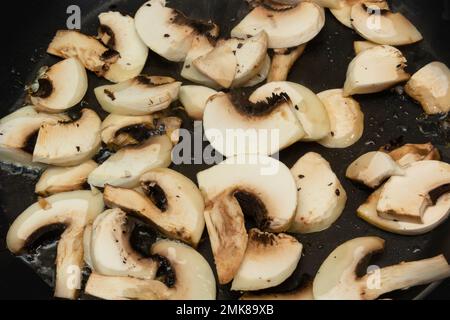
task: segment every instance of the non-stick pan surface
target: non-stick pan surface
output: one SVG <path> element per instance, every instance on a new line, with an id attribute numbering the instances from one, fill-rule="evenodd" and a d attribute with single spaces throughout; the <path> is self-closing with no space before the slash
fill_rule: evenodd
<path id="1" fill-rule="evenodd" d="M 363 236 L 380 236 L 386 240 L 386 251 L 374 263 L 381 266 L 397 263 L 404 260 L 416 260 L 444 253 L 450 259 L 450 220 L 429 234 L 416 237 L 397 236 L 381 231 L 356 217 L 356 208 L 369 196 L 369 191 L 350 183 L 344 176 L 346 167 L 359 155 L 376 149 L 390 142 L 417 143 L 432 142 L 439 147 L 445 161 L 450 162 L 450 132 L 448 119 L 423 119 L 421 107 L 397 90 L 357 97 L 365 114 L 365 132 L 363 137 L 355 146 L 342 150 L 330 150 L 313 143 L 298 143 L 281 153 L 281 160 L 291 167 L 299 157 L 310 151 L 319 152 L 329 161 L 343 183 L 349 199 L 343 216 L 328 230 L 317 234 L 297 236 L 304 245 L 304 255 L 295 274 L 282 285 L 283 290 L 295 288 L 304 274 L 313 276 L 322 262 L 335 247 L 352 238 Z M 104 11 L 116 10 L 133 15 L 143 0 L 105 1 L 79 0 L 40 0 L 36 1 L 15 1 L 9 10 L 3 10 L 4 16 L 11 15 L 10 19 L 3 20 L 1 53 L 0 92 L 0 118 L 21 106 L 25 100 L 24 85 L 30 82 L 41 66 L 54 64 L 58 59 L 45 54 L 46 47 L 57 29 L 66 28 L 66 10 L 69 5 L 76 4 L 81 8 L 83 33 L 95 34 L 98 26 L 97 14 Z M 14 218 L 37 199 L 33 192 L 37 177 L 16 169 L 3 166 L 0 172 L 0 298 L 24 298 L 47 299 L 52 297 L 52 290 L 42 279 L 51 285 L 53 281 L 53 261 L 56 250 L 53 239 L 45 239 L 33 254 L 19 259 L 12 256 L 5 247 L 6 232 Z M 305 53 L 294 67 L 289 79 L 307 86 L 315 92 L 343 87 L 347 66 L 353 57 L 353 41 L 359 38 L 353 31 L 341 25 L 328 11 L 325 29 L 307 46 Z M 417 44 L 401 48 L 408 60 L 408 72 L 414 72 L 427 63 L 438 59 L 450 66 L 449 17 L 449 6 L 447 1 L 400 0 L 391 2 L 392 7 L 406 15 L 423 34 L 425 40 Z M 171 0 L 169 4 L 181 10 L 191 17 L 211 19 L 220 25 L 224 35 L 249 11 L 244 0 Z M 154 54 L 150 54 L 145 71 L 152 75 L 167 75 L 180 79 L 180 65 L 166 61 Z M 105 116 L 95 99 L 92 88 L 107 82 L 89 73 L 90 89 L 83 103 Z M 422 287 L 394 293 L 388 296 L 398 299 L 410 299 L 422 296 L 431 290 Z M 207 167 L 200 165 L 181 165 L 174 168 L 194 180 L 197 172 Z M 199 249 L 213 266 L 212 255 L 206 233 Z M 224 299 L 237 297 L 225 287 L 219 287 L 218 298 Z M 192 122 L 186 119 L 184 127 L 192 130 Z"/>

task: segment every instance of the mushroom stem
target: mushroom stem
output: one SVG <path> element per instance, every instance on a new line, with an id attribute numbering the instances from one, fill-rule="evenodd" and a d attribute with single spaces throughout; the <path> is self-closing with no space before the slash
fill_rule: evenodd
<path id="1" fill-rule="evenodd" d="M 273 58 L 269 74 L 266 82 L 283 81 L 287 80 L 288 75 L 291 69 L 294 64 L 300 57 L 303 53 L 306 47 L 306 43 L 296 47 L 284 49 L 275 49 Z"/>
<path id="2" fill-rule="evenodd" d="M 376 299 L 383 294 L 397 290 L 430 283 L 446 278 L 450 276 L 450 267 L 446 259 L 443 255 L 442 255 L 429 259 L 418 261 L 402 263 L 398 265 L 387 267 L 380 270 L 379 279 L 378 277 L 380 286 L 372 287 L 368 285 L 374 275 L 365 275 L 360 281 L 364 282 L 367 287 L 365 294 L 365 298 L 371 300 Z"/>

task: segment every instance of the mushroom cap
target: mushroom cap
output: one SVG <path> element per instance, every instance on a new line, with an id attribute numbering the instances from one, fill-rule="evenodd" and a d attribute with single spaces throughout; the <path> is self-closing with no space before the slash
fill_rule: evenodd
<path id="1" fill-rule="evenodd" d="M 436 61 L 428 64 L 414 74 L 406 85 L 405 88 L 406 93 L 414 99 L 419 101 L 427 114 L 445 113 L 450 111 L 450 70 L 445 64 Z"/>
<path id="2" fill-rule="evenodd" d="M 93 157 L 99 149 L 101 144 L 100 131 L 101 121 L 98 115 L 92 109 L 82 109 L 81 116 L 78 120 L 72 121 L 53 123 L 44 123 L 40 128 L 33 155 L 33 161 L 59 166 L 74 166 L 80 164 Z"/>
<path id="3" fill-rule="evenodd" d="M 150 258 L 146 259 L 134 251 L 130 243 L 130 238 L 132 230 L 132 226 L 128 220 L 126 213 L 118 209 L 113 209 L 106 211 L 97 217 L 92 226 L 89 248 L 91 262 L 93 270 L 97 273 L 108 276 L 124 276 L 150 280 L 155 278 L 158 267 L 158 263 Z"/>
<path id="4" fill-rule="evenodd" d="M 423 215 L 425 211 L 431 204 L 429 193 L 437 188 L 450 183 L 450 164 L 438 161 L 430 160 L 414 162 L 404 169 L 404 175 L 391 177 L 382 188 L 380 198 L 378 202 L 377 209 L 381 216 L 409 222 L 423 223 Z"/>
<path id="5" fill-rule="evenodd" d="M 274 94 L 285 94 L 289 97 L 291 110 L 305 133 L 305 136 L 300 140 L 311 141 L 319 140 L 327 136 L 330 132 L 330 123 L 327 111 L 325 107 L 319 98 L 312 91 L 305 87 L 296 83 L 284 81 L 278 82 L 271 82 L 259 88 L 250 96 L 249 100 L 254 103 L 258 101 L 264 101 Z"/>
<path id="6" fill-rule="evenodd" d="M 337 177 L 334 173 L 329 163 L 319 154 L 310 152 L 300 158 L 290 171 L 295 179 L 297 187 L 297 202 L 298 204 L 293 222 L 290 228 L 290 232 L 303 233 L 310 233 L 319 232 L 329 228 L 340 216 L 344 209 L 347 199 L 347 195 L 345 190 Z"/>
<path id="7" fill-rule="evenodd" d="M 181 82 L 177 82 L 173 79 L 169 77 L 148 76 L 142 75 L 119 84 L 102 86 L 94 89 L 95 94 L 98 101 L 104 110 L 110 113 L 128 116 L 137 116 L 148 115 L 168 108 L 172 102 L 178 99 L 178 95 Z"/>
<path id="8" fill-rule="evenodd" d="M 76 58 L 83 64 L 85 68 L 96 73 L 98 76 L 102 76 L 109 70 L 111 65 L 115 63 L 119 58 L 119 53 L 103 45 L 97 38 L 85 35 L 76 30 L 58 30 L 56 34 L 47 49 L 47 53 L 64 58 Z"/>
<path id="9" fill-rule="evenodd" d="M 88 81 L 86 72 L 84 67 L 78 59 L 74 58 L 68 58 L 53 65 L 42 75 L 38 77 L 39 89 L 35 92 L 31 94 L 31 101 L 37 110 L 45 112 L 54 113 L 62 112 L 78 104 L 83 98 L 86 93 L 88 86 Z"/>
<path id="10" fill-rule="evenodd" d="M 346 177 L 352 180 L 357 181 L 369 187 L 374 189 L 381 185 L 384 181 L 393 176 L 400 176 L 405 174 L 403 170 L 388 154 L 378 151 L 376 152 L 370 152 L 361 156 L 352 163 L 348 168 L 346 172 Z"/>
<path id="11" fill-rule="evenodd" d="M 412 23 L 400 13 L 393 13 L 383 8 L 383 6 L 376 3 L 360 3 L 354 5 L 351 10 L 351 22 L 356 32 L 368 40 L 380 44 L 396 46 L 410 44 L 417 42 L 423 39 L 422 35 L 420 33 Z M 374 14 L 375 12 L 379 12 L 379 14 Z"/>
<path id="12" fill-rule="evenodd" d="M 264 30 L 267 34 L 269 38 L 269 48 L 288 48 L 300 45 L 309 41 L 317 35 L 323 27 L 325 22 L 325 18 L 324 9 L 314 3 L 308 2 L 302 2 L 294 7 L 285 10 L 277 11 L 263 5 L 258 6 L 251 11 L 231 32 L 232 36 L 238 38 L 246 38 L 247 34 L 253 36 Z"/>
<path id="13" fill-rule="evenodd" d="M 361 110 L 359 103 L 351 97 L 344 97 L 342 89 L 335 89 L 322 92 L 317 95 L 325 107 L 327 111 L 330 122 L 331 133 L 325 138 L 317 142 L 320 144 L 329 148 L 346 148 L 356 143 L 362 137 L 364 130 L 364 114 Z"/>
<path id="14" fill-rule="evenodd" d="M 119 52 L 120 56 L 116 63 L 112 64 L 104 76 L 107 80 L 118 83 L 134 78 L 140 74 L 146 62 L 149 50 L 137 34 L 135 27 L 134 19 L 128 15 L 124 15 L 119 12 L 108 11 L 100 14 L 98 18 L 100 23 L 99 36 L 101 41 L 107 46 Z"/>
<path id="15" fill-rule="evenodd" d="M 233 281 L 231 290 L 236 291 L 255 291 L 277 286 L 286 280 L 295 270 L 300 260 L 303 246 L 295 238 L 286 234 L 273 234 L 259 231 L 258 229 L 253 229 L 249 231 L 249 240 L 243 261 Z"/>
<path id="16" fill-rule="evenodd" d="M 89 160 L 79 165 L 72 167 L 51 167 L 44 171 L 35 187 L 35 193 L 43 196 L 47 196 L 58 193 L 79 190 L 83 188 L 87 181 L 88 176 L 98 165 L 93 160 Z"/>
<path id="17" fill-rule="evenodd" d="M 239 154 L 259 154 L 270 155 L 293 144 L 298 141 L 304 136 L 304 132 L 298 120 L 291 110 L 290 101 L 286 100 L 284 96 L 275 96 L 268 101 L 263 101 L 260 103 L 252 103 L 245 101 L 239 101 L 241 97 L 238 94 L 232 95 L 220 93 L 210 98 L 207 103 L 204 114 L 204 120 L 205 134 L 213 147 L 222 154 L 229 157 Z"/>
<path id="18" fill-rule="evenodd" d="M 157 136 L 151 138 L 141 145 L 132 146 L 121 149 L 102 164 L 89 175 L 88 182 L 91 186 L 101 187 L 102 188 L 108 185 L 127 188 L 132 188 L 138 186 L 140 176 L 147 171 L 159 167 L 168 167 L 171 162 L 171 156 L 172 144 L 170 140 L 167 136 Z"/>
<path id="19" fill-rule="evenodd" d="M 397 48 L 385 45 L 381 45 L 365 50 L 360 53 L 353 59 L 348 68 L 347 73 L 347 78 L 344 87 L 344 96 L 359 94 L 363 94 L 380 92 L 393 86 L 398 83 L 408 80 L 411 76 L 404 71 L 407 60 Z"/>
<path id="20" fill-rule="evenodd" d="M 135 24 L 137 32 L 144 43 L 153 51 L 165 58 L 171 61 L 178 62 L 183 61 L 186 57 L 188 52 L 191 47 L 193 39 L 197 36 L 210 37 L 216 37 L 218 34 L 218 26 L 212 23 L 192 20 L 186 17 L 180 12 L 166 6 L 166 0 L 150 0 L 142 5 L 135 14 Z"/>
<path id="21" fill-rule="evenodd" d="M 288 168 L 282 163 L 275 159 L 264 156 L 240 156 L 229 158 L 220 164 L 201 172 L 197 176 L 198 182 L 206 203 L 214 202 L 214 199 L 225 191 L 239 191 L 248 196 L 249 200 L 253 197 L 259 207 L 249 205 L 248 208 L 243 207 L 244 213 L 250 215 L 256 215 L 255 219 L 263 225 L 259 227 L 274 232 L 282 232 L 287 230 L 293 218 L 297 204 L 297 191 L 294 180 Z M 245 204 L 245 199 L 241 199 L 240 205 Z"/>
<path id="22" fill-rule="evenodd" d="M 377 206 L 381 192 L 381 188 L 372 194 L 365 203 L 360 206 L 357 211 L 359 217 L 371 224 L 383 230 L 396 234 L 413 236 L 425 234 L 433 230 L 447 220 L 450 213 L 450 193 L 445 194 L 440 197 L 434 206 L 431 206 L 426 209 L 423 216 L 423 224 L 391 220 L 382 218 L 378 215 Z"/>

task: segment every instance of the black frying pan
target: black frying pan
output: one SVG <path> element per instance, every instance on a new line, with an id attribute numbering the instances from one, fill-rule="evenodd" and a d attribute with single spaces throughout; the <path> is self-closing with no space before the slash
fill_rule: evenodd
<path id="1" fill-rule="evenodd" d="M 344 150 L 329 150 L 312 143 L 299 143 L 281 152 L 281 160 L 291 167 L 303 153 L 311 151 L 319 152 L 331 162 L 349 195 L 349 200 L 343 216 L 327 231 L 311 235 L 301 235 L 297 237 L 304 245 L 304 255 L 295 274 L 280 287 L 272 290 L 286 290 L 295 288 L 306 274 L 313 276 L 322 262 L 335 247 L 352 238 L 371 235 L 379 236 L 387 240 L 385 253 L 375 262 L 381 266 L 394 264 L 404 260 L 416 260 L 444 253 L 450 259 L 450 220 L 429 234 L 416 237 L 397 236 L 381 231 L 357 218 L 355 213 L 356 209 L 369 195 L 369 191 L 359 188 L 344 178 L 345 168 L 358 156 L 393 141 L 408 143 L 422 143 L 430 141 L 439 147 L 445 161 L 450 162 L 450 132 L 443 119 L 422 119 L 422 108 L 404 95 L 391 91 L 381 93 L 357 97 L 365 114 L 366 124 L 364 136 L 356 145 Z M 23 89 L 25 83 L 30 83 L 40 66 L 54 64 L 58 59 L 45 54 L 45 49 L 57 29 L 65 28 L 67 16 L 66 11 L 68 6 L 75 3 L 80 6 L 82 15 L 82 32 L 95 34 L 98 26 L 97 16 L 101 11 L 116 10 L 133 15 L 144 0 L 59 0 L 17 1 L 9 4 L 10 10 L 3 10 L 5 18 L 9 15 L 11 20 L 1 20 L 5 24 L 0 30 L 4 33 L 1 52 L 0 93 L 0 118 L 23 105 L 25 96 Z M 48 299 L 52 297 L 52 292 L 53 266 L 56 249 L 54 238 L 41 239 L 34 253 L 18 259 L 12 256 L 5 247 L 5 238 L 8 227 L 16 216 L 37 199 L 33 192 L 37 177 L 16 169 L 4 168 L 0 172 L 0 298 L 21 298 Z M 359 38 L 354 32 L 341 25 L 328 11 L 325 29 L 307 46 L 305 53 L 294 67 L 289 80 L 299 82 L 316 92 L 343 87 L 347 66 L 353 57 L 352 42 Z M 392 7 L 406 15 L 424 35 L 425 40 L 417 44 L 401 48 L 409 62 L 408 71 L 414 72 L 430 61 L 439 60 L 450 66 L 449 15 L 450 6 L 448 0 L 425 1 L 421 0 L 391 1 Z M 249 11 L 244 0 L 171 0 L 170 5 L 180 9 L 191 17 L 212 19 L 220 25 L 225 35 Z M 170 63 L 151 53 L 145 71 L 152 75 L 166 75 L 179 78 L 180 65 Z M 423 298 L 436 287 L 429 286 L 393 293 L 389 297 L 400 299 Z M 90 89 L 83 103 L 88 105 L 104 116 L 95 99 L 92 88 L 107 82 L 89 74 Z M 177 170 L 194 180 L 197 172 L 203 170 L 205 166 L 176 166 Z M 206 233 L 199 249 L 212 264 L 212 255 Z M 224 299 L 237 297 L 225 287 L 219 287 L 218 298 Z M 186 119 L 184 127 L 192 130 L 192 122 Z"/>

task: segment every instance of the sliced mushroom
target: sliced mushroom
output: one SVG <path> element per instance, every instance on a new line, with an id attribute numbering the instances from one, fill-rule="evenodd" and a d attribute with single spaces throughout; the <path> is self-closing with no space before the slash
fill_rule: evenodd
<path id="1" fill-rule="evenodd" d="M 289 292 L 275 293 L 257 294 L 249 293 L 245 293 L 239 300 L 285 300 L 283 301 L 292 300 L 305 300 L 307 301 L 314 300 L 312 285 L 312 282 L 306 286 L 303 286 L 299 288 Z"/>
<path id="2" fill-rule="evenodd" d="M 124 116 L 115 114 L 111 114 L 102 122 L 101 131 L 101 135 L 102 141 L 112 149 L 119 149 L 126 146 L 137 145 L 148 139 L 154 135 L 161 135 L 161 132 L 154 128 L 154 119 L 151 115 L 145 116 Z"/>
<path id="3" fill-rule="evenodd" d="M 43 73 L 39 75 L 35 82 L 36 86 L 32 85 L 30 95 L 31 101 L 37 110 L 45 112 L 54 113 L 62 112 L 78 104 L 83 98 L 86 93 L 88 86 L 88 80 L 84 66 L 75 58 L 68 58 L 50 67 Z"/>
<path id="4" fill-rule="evenodd" d="M 33 161 L 59 166 L 74 166 L 82 163 L 91 158 L 98 152 L 101 143 L 100 132 L 101 121 L 99 117 L 93 110 L 86 109 L 81 110 L 81 117 L 77 120 L 72 120 L 64 122 L 52 123 L 44 123 L 40 128 L 33 154 Z"/>
<path id="5" fill-rule="evenodd" d="M 251 155 L 241 156 L 229 158 L 220 164 L 199 173 L 197 177 L 200 188 L 207 204 L 214 202 L 214 199 L 226 191 L 234 195 L 238 201 L 245 215 L 254 218 L 259 229 L 275 232 L 282 232 L 288 229 L 294 215 L 297 204 L 297 192 L 294 179 L 286 166 L 277 160 L 269 157 Z"/>
<path id="6" fill-rule="evenodd" d="M 214 95 L 218 92 L 214 90 L 207 87 L 191 85 L 187 85 L 180 88 L 179 98 L 187 113 L 190 117 L 196 120 L 202 120 L 207 101 Z"/>
<path id="7" fill-rule="evenodd" d="M 291 69 L 294 64 L 299 58 L 303 53 L 306 47 L 306 43 L 299 46 L 291 48 L 283 49 L 275 49 L 269 74 L 267 80 L 268 82 L 281 81 L 286 81 L 289 73 Z"/>
<path id="8" fill-rule="evenodd" d="M 231 32 L 232 36 L 238 38 L 245 38 L 249 35 L 253 36 L 264 30 L 267 34 L 269 38 L 269 48 L 289 48 L 298 46 L 307 42 L 314 38 L 324 26 L 325 20 L 324 9 L 314 3 L 308 2 L 302 2 L 297 5 L 280 10 L 267 4 L 261 4 L 255 7 Z"/>
<path id="9" fill-rule="evenodd" d="M 305 141 L 314 141 L 322 139 L 329 135 L 330 131 L 330 123 L 327 111 L 320 99 L 309 89 L 301 85 L 291 82 L 271 82 L 259 88 L 251 95 L 249 100 L 253 103 L 266 100 L 274 94 L 277 95 L 287 95 L 291 102 L 290 107 L 301 126 L 305 132 L 305 136 L 301 139 Z"/>
<path id="10" fill-rule="evenodd" d="M 440 197 L 434 206 L 431 206 L 426 209 L 423 216 L 423 224 L 397 221 L 381 218 L 378 214 L 377 209 L 377 205 L 379 201 L 381 190 L 377 190 L 371 195 L 365 203 L 358 208 L 357 212 L 359 217 L 371 224 L 381 229 L 395 234 L 415 236 L 427 233 L 433 230 L 447 220 L 450 214 L 450 193 L 445 194 Z"/>
<path id="11" fill-rule="evenodd" d="M 194 20 L 187 17 L 182 13 L 174 9 L 166 7 L 166 0 L 152 0 L 143 4 L 136 13 L 135 18 L 135 23 L 136 29 L 143 42 L 153 51 L 165 58 L 171 61 L 179 62 L 185 59 L 195 37 L 199 36 L 216 38 L 220 29 L 214 23 Z"/>
<path id="12" fill-rule="evenodd" d="M 119 53 L 103 45 L 100 41 L 93 37 L 85 35 L 75 30 L 58 30 L 55 36 L 47 49 L 47 53 L 64 58 L 76 58 L 83 64 L 85 68 L 96 73 L 99 76 L 104 76 L 113 64 L 117 62 L 120 56 Z"/>
<path id="13" fill-rule="evenodd" d="M 173 79 L 169 77 L 149 76 L 142 75 L 135 78 L 119 84 L 102 86 L 95 88 L 94 92 L 98 101 L 104 110 L 111 113 L 129 116 L 138 116 L 151 114 L 168 108 L 172 102 L 178 99 L 178 95 L 181 82 L 177 82 Z"/>
<path id="14" fill-rule="evenodd" d="M 97 217 L 92 226 L 89 249 L 93 271 L 101 275 L 108 276 L 119 276 L 132 277 L 142 279 L 154 279 L 156 275 L 158 267 L 158 262 L 153 259 L 144 257 L 134 251 L 130 243 L 131 233 L 134 227 L 127 217 L 126 213 L 118 209 L 114 209 L 106 211 Z"/>
<path id="15" fill-rule="evenodd" d="M 204 213 L 210 241 L 214 257 L 215 263 L 220 284 L 226 284 L 232 281 L 238 270 L 244 257 L 248 240 L 247 232 L 245 228 L 245 224 L 244 215 L 238 201 L 233 193 L 228 190 L 215 198 L 207 206 Z"/>
<path id="16" fill-rule="evenodd" d="M 323 157 L 316 153 L 311 152 L 300 158 L 290 171 L 295 179 L 297 187 L 297 202 L 298 204 L 295 217 L 289 231 L 296 233 L 310 233 L 319 232 L 328 229 L 340 216 L 344 210 L 347 199 L 347 195 L 345 190 L 329 164 Z"/>
<path id="17" fill-rule="evenodd" d="M 317 95 L 325 107 L 327 111 L 330 122 L 331 132 L 326 138 L 318 141 L 319 144 L 329 148 L 346 148 L 356 143 L 362 137 L 364 130 L 364 114 L 361 110 L 359 103 L 351 97 L 344 97 L 342 89 L 335 89 L 322 92 Z"/>
<path id="18" fill-rule="evenodd" d="M 32 169 L 41 169 L 45 167 L 45 164 L 33 163 L 32 156 L 34 148 L 34 138 L 43 124 L 48 123 L 54 124 L 60 121 L 68 120 L 64 115 L 53 115 L 36 112 L 32 106 L 28 106 L 20 109 L 1 119 L 0 120 L 0 162 L 22 166 Z"/>
<path id="19" fill-rule="evenodd" d="M 160 168 L 149 171 L 141 177 L 140 182 L 141 189 L 136 190 L 131 190 L 106 186 L 104 193 L 105 201 L 110 207 L 117 207 L 127 212 L 132 212 L 144 218 L 155 225 L 162 232 L 168 236 L 175 239 L 181 240 L 194 246 L 197 246 L 203 233 L 205 223 L 203 214 L 204 208 L 204 202 L 200 192 L 196 186 L 192 181 L 180 174 L 172 170 Z"/>
<path id="20" fill-rule="evenodd" d="M 354 41 L 354 50 L 356 55 L 367 49 L 369 49 L 378 46 L 379 44 L 373 42 L 367 41 Z"/>
<path id="21" fill-rule="evenodd" d="M 256 76 L 255 76 L 243 85 L 243 87 L 252 87 L 257 85 L 261 83 L 267 79 L 270 71 L 272 62 L 270 56 L 267 54 L 262 66 L 260 70 Z"/>
<path id="22" fill-rule="evenodd" d="M 427 114 L 446 113 L 450 111 L 450 70 L 446 65 L 440 62 L 432 62 L 425 66 L 414 74 L 406 85 L 405 90 L 407 94 L 420 103 Z"/>
<path id="23" fill-rule="evenodd" d="M 427 160 L 441 160 L 439 150 L 430 143 L 425 144 L 407 144 L 403 146 L 388 152 L 388 153 L 392 159 L 396 161 L 400 166 L 404 167 L 410 164 L 418 161 Z M 383 149 L 379 151 L 387 152 L 387 151 Z"/>
<path id="24" fill-rule="evenodd" d="M 108 47 L 118 52 L 120 56 L 116 63 L 112 64 L 104 76 L 107 80 L 118 83 L 126 81 L 139 75 L 143 69 L 146 62 L 149 50 L 137 34 L 135 27 L 134 19 L 128 15 L 124 15 L 118 12 L 109 11 L 100 14 L 98 18 L 100 22 L 99 33 L 99 39 Z"/>
<path id="25" fill-rule="evenodd" d="M 197 69 L 193 64 L 196 59 L 206 55 L 214 49 L 215 45 L 215 40 L 207 37 L 198 36 L 194 38 L 191 47 L 187 54 L 181 73 L 182 77 L 195 83 L 203 85 L 212 88 L 216 89 L 220 87 L 217 82 L 206 76 Z"/>
<path id="26" fill-rule="evenodd" d="M 179 143 L 180 137 L 180 129 L 183 123 L 183 119 L 176 117 L 166 117 L 159 119 L 157 122 L 157 126 L 159 131 L 164 131 L 165 133 L 170 139 L 173 145 L 175 145 Z"/>
<path id="27" fill-rule="evenodd" d="M 212 51 L 205 55 L 198 58 L 192 62 L 192 66 L 196 68 L 201 73 L 216 83 L 221 87 L 227 88 L 231 87 L 237 71 L 237 67 L 238 63 L 237 58 L 232 48 L 224 44 L 216 46 Z"/>
<path id="28" fill-rule="evenodd" d="M 261 100 L 249 102 L 238 92 L 231 92 L 230 94 L 220 93 L 210 98 L 206 105 L 203 119 L 206 136 L 215 150 L 228 157 L 240 154 L 258 154 L 271 155 L 293 144 L 304 137 L 304 131 L 293 111 L 288 97 L 282 92 L 268 96 L 264 96 Z"/>
<path id="29" fill-rule="evenodd" d="M 311 1 L 324 8 L 334 9 L 338 9 L 342 8 L 344 4 L 342 3 L 346 0 L 311 0 Z M 284 0 L 280 0 L 282 1 Z"/>
<path id="30" fill-rule="evenodd" d="M 90 276 L 86 286 L 86 293 L 100 298 L 112 300 L 214 300 L 216 297 L 216 287 L 214 275 L 207 261 L 197 252 L 193 249 L 180 243 L 166 240 L 161 240 L 154 244 L 152 248 L 152 254 L 161 257 L 161 266 L 167 274 L 165 283 L 154 280 L 144 280 L 127 277 L 106 277 L 94 273 Z"/>
<path id="31" fill-rule="evenodd" d="M 295 270 L 300 260 L 303 246 L 295 238 L 286 234 L 279 234 L 277 235 L 265 232 L 262 232 L 257 229 L 253 229 L 249 231 L 249 240 L 243 261 L 233 281 L 231 290 L 236 291 L 253 291 L 260 290 L 276 286 L 285 281 Z"/>
<path id="32" fill-rule="evenodd" d="M 367 265 L 363 262 L 367 260 L 367 257 L 384 250 L 384 240 L 376 237 L 366 237 L 351 240 L 343 244 L 333 251 L 324 262 L 320 268 L 313 283 L 313 291 L 315 300 L 374 300 L 386 293 L 397 290 L 430 283 L 436 281 L 441 280 L 450 276 L 450 267 L 443 255 L 430 259 L 412 262 L 404 262 L 397 265 L 383 268 L 376 274 L 367 274 L 362 277 L 357 277 L 357 269 Z"/>
<path id="33" fill-rule="evenodd" d="M 35 193 L 36 193 L 42 196 L 47 196 L 58 193 L 79 190 L 83 189 L 83 188 L 87 182 L 88 175 L 98 166 L 94 161 L 89 160 L 77 166 L 62 168 L 54 167 L 47 169 L 41 176 L 35 187 Z"/>
<path id="34" fill-rule="evenodd" d="M 450 164 L 438 161 L 430 160 L 414 162 L 404 169 L 404 175 L 391 177 L 389 181 L 382 187 L 380 199 L 377 205 L 377 210 L 382 218 L 394 219 L 407 222 L 423 223 L 423 215 L 426 210 L 431 204 L 430 192 L 444 185 L 450 184 Z"/>
<path id="35" fill-rule="evenodd" d="M 19 254 L 25 250 L 39 236 L 56 227 L 64 227 L 64 231 L 61 236 L 58 244 L 56 262 L 56 273 L 55 296 L 60 298 L 75 299 L 81 283 L 81 269 L 83 266 L 83 247 L 82 242 L 84 228 L 94 220 L 96 216 L 102 212 L 104 207 L 101 194 L 94 195 L 89 191 L 74 191 L 76 192 L 61 193 L 45 199 L 46 208 L 42 208 L 42 204 L 38 202 L 34 204 L 24 211 L 14 222 L 10 228 L 7 235 L 7 245 L 9 250 L 15 254 Z"/>
<path id="36" fill-rule="evenodd" d="M 369 153 L 362 155 L 349 166 L 346 172 L 346 177 L 350 179 L 361 183 L 369 187 L 374 189 L 378 187 L 389 178 L 393 176 L 403 176 L 405 173 L 401 166 L 394 161 L 388 154 L 381 152 L 369 152 Z"/>
<path id="37" fill-rule="evenodd" d="M 400 13 L 393 13 L 381 3 L 368 3 L 355 4 L 351 10 L 351 22 L 356 32 L 366 39 L 375 43 L 395 46 L 415 43 L 423 39 L 422 35 L 410 21 Z"/>
<path id="38" fill-rule="evenodd" d="M 374 47 L 363 51 L 353 59 L 348 68 L 347 77 L 344 88 L 344 96 L 348 96 L 356 94 L 364 94 L 380 92 L 393 86 L 398 83 L 408 80 L 411 76 L 404 71 L 407 60 L 398 49 L 386 45 Z"/>
<path id="39" fill-rule="evenodd" d="M 369 0 L 371 1 L 363 0 L 341 0 L 341 6 L 336 8 L 330 8 L 331 13 L 334 15 L 337 20 L 348 28 L 353 29 L 351 18 L 351 13 L 353 5 L 360 3 L 365 3 L 369 2 L 374 5 L 378 5 L 381 8 L 385 9 L 389 9 L 387 2 L 384 0 Z"/>
<path id="40" fill-rule="evenodd" d="M 171 160 L 171 156 L 172 144 L 170 140 L 167 136 L 155 136 L 146 141 L 142 144 L 136 146 L 132 146 L 121 149 L 102 164 L 89 175 L 88 182 L 91 186 L 103 188 L 107 185 L 128 188 L 132 188 L 138 186 L 141 175 L 151 169 L 170 166 Z"/>

